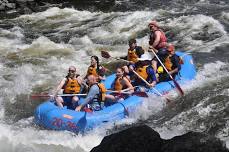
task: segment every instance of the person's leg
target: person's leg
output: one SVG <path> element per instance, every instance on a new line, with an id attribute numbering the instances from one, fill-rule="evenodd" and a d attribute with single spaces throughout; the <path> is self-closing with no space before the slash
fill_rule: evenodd
<path id="1" fill-rule="evenodd" d="M 57 96 L 55 100 L 57 105 L 57 106 L 63 108 L 63 105 L 64 101 L 62 97 L 58 96 L 58 98 Z"/>
<path id="2" fill-rule="evenodd" d="M 105 99 L 108 100 L 116 101 L 116 100 L 115 96 L 110 94 L 106 94 Z"/>
<path id="3" fill-rule="evenodd" d="M 75 96 L 73 96 L 72 99 L 72 108 L 75 109 L 78 105 L 79 97 Z"/>

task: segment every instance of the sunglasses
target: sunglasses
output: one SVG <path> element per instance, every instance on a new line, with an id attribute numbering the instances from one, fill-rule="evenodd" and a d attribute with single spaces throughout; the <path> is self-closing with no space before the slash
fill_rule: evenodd
<path id="1" fill-rule="evenodd" d="M 70 70 L 68 71 L 73 73 L 77 71 L 69 69 Z"/>

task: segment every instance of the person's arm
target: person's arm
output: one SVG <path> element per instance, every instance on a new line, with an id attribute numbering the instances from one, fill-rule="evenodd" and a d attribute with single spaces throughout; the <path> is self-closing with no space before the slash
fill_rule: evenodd
<path id="1" fill-rule="evenodd" d="M 169 74 L 173 74 L 178 72 L 181 68 L 181 66 L 179 62 L 179 57 L 175 55 L 174 56 L 172 59 L 172 63 L 174 66 L 176 68 L 170 71 L 169 70 Z"/>
<path id="2" fill-rule="evenodd" d="M 66 81 L 66 78 L 62 79 L 62 80 L 57 87 L 54 92 L 54 97 L 56 97 L 58 93 L 63 87 Z"/>
<path id="3" fill-rule="evenodd" d="M 105 74 L 106 70 L 105 67 L 101 66 L 99 66 L 99 68 L 98 72 L 99 76 L 98 75 L 99 79 L 100 80 L 105 80 L 106 79 Z"/>
<path id="4" fill-rule="evenodd" d="M 122 56 L 124 57 L 119 57 L 120 59 L 127 60 L 127 56 Z"/>
<path id="5" fill-rule="evenodd" d="M 88 95 L 87 96 L 82 104 L 76 107 L 76 111 L 80 111 L 82 108 L 83 107 L 89 103 L 89 102 L 93 100 L 96 95 L 99 94 L 99 89 L 97 85 L 93 85 L 90 89 Z"/>
<path id="6" fill-rule="evenodd" d="M 83 85 L 83 81 L 81 77 L 79 76 L 78 75 L 77 80 L 80 85 Z"/>
<path id="7" fill-rule="evenodd" d="M 155 48 L 159 43 L 160 42 L 161 32 L 160 31 L 156 31 L 155 34 L 155 39 L 153 43 L 153 47 Z"/>
<path id="8" fill-rule="evenodd" d="M 154 87 L 156 84 L 157 79 L 154 71 L 153 68 L 150 68 L 148 72 L 150 72 L 147 74 L 151 77 L 149 78 L 153 81 L 150 83 L 149 82 L 150 86 L 150 87 Z"/>
<path id="9" fill-rule="evenodd" d="M 79 76 L 78 75 L 77 80 L 81 87 L 81 92 L 82 90 L 82 88 L 87 89 L 88 89 L 88 85 L 86 84 L 85 80 L 84 80 Z"/>
<path id="10" fill-rule="evenodd" d="M 127 78 L 125 76 L 123 79 L 124 82 L 127 87 L 126 89 L 120 91 L 123 92 L 129 91 L 130 95 L 131 94 L 134 92 L 134 88 Z"/>
<path id="11" fill-rule="evenodd" d="M 178 72 L 181 68 L 181 66 L 179 62 L 179 57 L 177 55 L 173 55 L 172 59 L 171 60 L 172 63 L 175 68 L 173 70 L 169 71 L 169 74 L 173 74 Z"/>

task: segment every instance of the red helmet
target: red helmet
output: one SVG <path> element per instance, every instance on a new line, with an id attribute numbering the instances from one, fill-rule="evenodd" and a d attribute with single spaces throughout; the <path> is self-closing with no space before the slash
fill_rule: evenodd
<path id="1" fill-rule="evenodd" d="M 150 27 L 155 26 L 159 28 L 159 27 L 156 21 L 154 20 L 150 22 L 148 26 Z"/>

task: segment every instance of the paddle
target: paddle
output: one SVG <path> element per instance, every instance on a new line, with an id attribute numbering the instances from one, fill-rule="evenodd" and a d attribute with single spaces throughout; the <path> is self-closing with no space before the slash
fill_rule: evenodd
<path id="1" fill-rule="evenodd" d="M 135 71 L 133 69 L 134 74 L 136 75 L 145 83 L 150 87 L 150 84 L 143 78 Z M 172 101 L 168 98 L 162 95 L 158 90 L 153 87 L 151 88 L 155 91 L 156 91 L 159 96 L 163 97 L 169 102 L 170 102 Z"/>
<path id="2" fill-rule="evenodd" d="M 132 94 L 133 95 L 135 95 L 141 97 L 148 97 L 147 93 L 146 92 L 138 91 L 134 91 Z M 109 90 L 107 90 L 108 92 L 120 94 L 130 94 L 129 92 L 124 92 Z"/>
<path id="3" fill-rule="evenodd" d="M 116 60 L 121 60 L 125 62 L 128 62 L 129 64 L 129 61 L 123 59 L 117 58 L 110 56 L 109 52 L 105 51 L 101 51 L 101 55 L 102 57 L 107 59 L 112 58 Z"/>
<path id="4" fill-rule="evenodd" d="M 52 97 L 55 95 L 45 94 L 34 94 L 29 97 L 35 98 L 44 97 Z M 59 96 L 63 97 L 70 96 L 85 96 L 88 94 L 58 94 L 60 95 L 56 95 Z"/>
<path id="5" fill-rule="evenodd" d="M 110 54 L 106 51 L 101 51 L 101 56 L 105 58 L 113 58 L 117 60 L 120 60 L 118 59 L 110 56 Z M 139 91 L 134 93 L 136 94 L 134 95 L 142 96 L 140 95 L 145 95 L 142 97 L 148 97 L 147 93 Z M 134 73 L 141 79 L 149 86 L 151 85 L 139 75 L 133 70 Z M 159 96 L 164 97 L 159 91 L 154 88 L 153 88 L 158 94 Z M 166 97 L 165 97 L 168 102 L 170 102 L 170 100 Z M 129 61 L 122 59 L 123 60 L 127 62 L 129 62 Z"/>
<path id="6" fill-rule="evenodd" d="M 154 51 L 159 51 L 154 48 L 151 48 L 154 50 L 151 50 L 155 56 L 162 66 L 167 73 L 170 77 L 171 79 L 174 83 L 176 87 L 182 96 L 183 94 L 184 96 L 184 93 L 180 86 L 177 82 L 171 75 L 166 68 L 157 55 Z"/>

